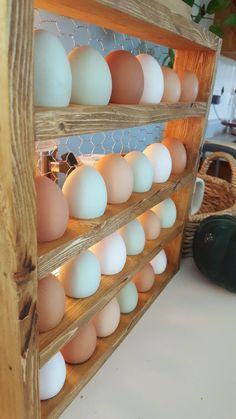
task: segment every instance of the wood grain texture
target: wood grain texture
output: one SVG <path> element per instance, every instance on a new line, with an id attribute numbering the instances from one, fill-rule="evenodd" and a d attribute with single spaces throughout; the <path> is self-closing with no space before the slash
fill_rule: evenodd
<path id="1" fill-rule="evenodd" d="M 79 365 L 71 365 L 67 364 L 67 375 L 66 382 L 59 394 L 50 400 L 41 402 L 42 418 L 54 419 L 60 415 L 70 403 L 102 366 L 104 363 L 121 343 L 139 320 L 167 285 L 176 272 L 176 266 L 169 265 L 165 273 L 157 276 L 153 288 L 148 293 L 139 293 L 139 299 L 137 307 L 131 314 L 121 315 L 121 321 L 116 331 L 111 336 L 102 339 L 98 339 L 97 347 L 95 352 L 91 358 L 86 363 Z"/>
<path id="2" fill-rule="evenodd" d="M 77 333 L 78 329 L 90 320 L 96 312 L 100 311 L 131 279 L 136 273 L 140 270 L 168 243 L 176 238 L 183 230 L 183 222 L 176 222 L 174 227 L 167 229 L 162 229 L 160 236 L 155 241 L 147 241 L 144 249 L 142 253 L 136 256 L 128 256 L 124 269 L 118 274 L 111 276 L 103 275 L 99 290 L 91 297 L 84 299 L 75 299 L 67 297 L 66 302 L 66 309 L 64 318 L 58 326 L 51 331 L 42 333 L 39 336 L 40 362 L 41 367 L 53 355 L 57 352 Z"/>
<path id="3" fill-rule="evenodd" d="M 179 103 L 173 104 L 161 103 L 157 105 L 115 105 L 111 104 L 107 106 L 93 106 L 71 105 L 66 108 L 59 108 L 55 109 L 45 108 L 35 108 L 35 139 L 41 141 L 60 137 L 93 133 L 103 131 L 119 129 L 160 122 L 165 122 L 169 120 L 177 120 L 182 118 L 204 116 L 205 114 L 207 105 L 203 102 L 194 102 L 192 103 Z"/>
<path id="4" fill-rule="evenodd" d="M 181 0 L 175 0 L 176 5 L 173 11 L 163 5 L 163 1 L 155 0 L 85 0 L 34 0 L 34 6 L 69 17 L 82 20 L 120 32 L 135 36 L 152 42 L 174 48 L 183 49 L 199 48 L 200 49 L 216 49 L 218 45 L 218 39 L 215 35 L 199 25 L 194 23 L 182 15 L 182 4 Z M 175 12 L 179 6 L 179 14 Z"/>
<path id="5" fill-rule="evenodd" d="M 104 215 L 96 219 L 87 221 L 83 220 L 70 219 L 68 228 L 62 238 L 49 243 L 40 243 L 38 246 L 38 277 L 41 278 L 60 266 L 72 257 L 79 253 L 83 250 L 87 249 L 100 240 L 115 231 L 122 226 L 134 219 L 142 213 L 164 199 L 171 195 L 174 191 L 178 190 L 192 180 L 193 176 L 192 172 L 186 171 L 182 178 L 172 177 L 168 181 L 163 184 L 153 184 L 151 190 L 145 193 L 133 193 L 130 199 L 125 204 L 112 205 L 108 205 Z"/>
<path id="6" fill-rule="evenodd" d="M 224 33 L 221 54 L 225 56 L 226 57 L 236 60 L 236 27 L 234 26 L 230 26 L 228 27 L 224 27 Z M 214 18 L 215 23 L 224 21 L 230 14 L 236 13 L 236 3 L 232 1 L 230 1 L 228 7 L 224 9 L 219 11 L 215 14 L 215 20 Z"/>
<path id="7" fill-rule="evenodd" d="M 0 20 L 1 24 L 1 69 L 0 73 L 1 85 L 1 124 L 0 131 L 1 137 L 0 156 L 2 161 L 0 194 L 1 206 L 1 213 L 0 232 L 1 240 L 7 240 L 1 247 L 0 264 L 1 268 L 1 316 L 2 334 L 1 361 L 7 364 L 1 370 L 1 417 L 14 418 L 38 418 L 40 414 L 40 407 L 38 395 L 38 367 L 36 317 L 36 295 L 37 287 L 36 264 L 37 260 L 36 251 L 34 165 L 33 118 L 32 87 L 32 42 L 33 12 L 31 0 L 26 0 L 23 6 L 18 2 L 10 2 L 4 0 L 1 4 Z"/>

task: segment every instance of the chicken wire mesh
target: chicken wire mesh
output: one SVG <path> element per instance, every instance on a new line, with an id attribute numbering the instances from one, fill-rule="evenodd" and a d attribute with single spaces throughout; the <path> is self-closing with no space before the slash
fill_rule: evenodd
<path id="1" fill-rule="evenodd" d="M 40 174 L 48 174 L 49 168 L 45 163 L 49 155 L 51 160 L 56 162 L 63 154 L 71 152 L 77 157 L 82 155 L 89 156 L 96 154 L 119 153 L 126 153 L 132 150 L 138 150 L 143 151 L 146 146 L 157 141 L 162 137 L 163 129 L 163 124 L 153 124 L 137 127 L 112 131 L 108 131 L 91 134 L 70 137 L 66 137 L 42 143 L 36 143 L 36 153 L 37 169 Z M 34 28 L 47 30 L 56 35 L 61 41 L 68 54 L 75 47 L 83 45 L 89 45 L 97 50 L 104 56 L 113 50 L 123 49 L 129 51 L 135 55 L 142 53 L 148 53 L 155 57 L 160 64 L 162 63 L 167 54 L 167 48 L 126 35 L 80 21 L 60 16 L 41 10 L 35 9 L 34 14 Z M 58 181 L 58 174 L 50 176 Z M 60 175 L 61 180 L 65 175 Z"/>

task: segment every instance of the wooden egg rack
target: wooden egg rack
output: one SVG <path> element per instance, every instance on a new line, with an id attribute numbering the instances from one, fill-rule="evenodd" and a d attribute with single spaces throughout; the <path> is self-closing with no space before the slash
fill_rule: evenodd
<path id="1" fill-rule="evenodd" d="M 61 413 L 116 348 L 174 275 L 179 267 L 184 226 L 186 221 L 199 160 L 199 155 L 210 106 L 216 67 L 221 45 L 219 38 L 191 21 L 185 4 L 180 0 L 85 0 L 24 0 L 24 2 L 3 0 L 1 4 L 0 17 L 1 36 L 0 105 L 1 112 L 0 129 L 0 174 L 1 178 L 0 193 L 1 216 L 0 221 L 0 286 L 1 350 L 0 365 L 1 419 L 19 419 L 55 418 Z M 110 105 L 105 107 L 71 106 L 60 109 L 34 108 L 32 83 L 33 67 L 32 62 L 33 40 L 33 6 L 69 17 L 82 20 L 176 49 L 175 68 L 178 72 L 185 69 L 192 70 L 197 74 L 200 84 L 200 91 L 197 103 L 187 103 L 148 105 Z M 42 142 L 52 138 L 130 127 L 160 121 L 166 122 L 165 135 L 177 136 L 186 144 L 188 155 L 188 165 L 181 177 L 172 177 L 165 184 L 154 184 L 149 192 L 141 194 L 133 194 L 127 203 L 120 205 L 109 205 L 105 214 L 99 219 L 88 221 L 71 220 L 64 236 L 54 242 L 37 245 L 35 215 L 35 184 L 34 139 Z M 104 276 L 99 290 L 95 295 L 84 300 L 67 299 L 66 312 L 63 320 L 56 328 L 39 336 L 37 329 L 37 281 L 72 257 L 130 221 L 168 196 L 172 196 L 176 203 L 178 211 L 178 219 L 173 228 L 163 230 L 157 240 L 147 242 L 143 253 L 136 257 L 128 257 L 124 270 L 111 278 Z M 60 393 L 50 400 L 40 403 L 38 389 L 38 369 L 68 341 L 72 338 L 76 331 L 110 300 L 132 277 L 140 269 L 157 254 L 162 247 L 167 251 L 169 265 L 165 273 L 160 276 L 150 292 L 139 295 L 138 308 L 128 315 L 122 315 L 119 327 L 112 336 L 98 340 L 98 346 L 92 358 L 83 365 L 68 366 L 66 383 Z"/>

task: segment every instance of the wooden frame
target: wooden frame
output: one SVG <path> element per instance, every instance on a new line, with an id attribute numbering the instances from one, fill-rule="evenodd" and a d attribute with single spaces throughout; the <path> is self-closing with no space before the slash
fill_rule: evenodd
<path id="1" fill-rule="evenodd" d="M 181 14 L 181 1 L 173 10 L 163 5 L 163 0 L 52 0 L 27 0 L 23 2 L 2 0 L 0 15 L 1 36 L 0 41 L 1 60 L 0 83 L 1 92 L 0 149 L 1 164 L 0 203 L 1 212 L 0 223 L 0 289 L 1 301 L 0 308 L 2 340 L 0 366 L 1 418 L 24 418 L 55 417 L 59 415 L 108 357 L 166 285 L 179 267 L 182 239 L 198 163 L 199 154 L 209 110 L 217 60 L 221 43 L 216 36 L 190 21 L 186 16 L 186 7 Z M 177 49 L 175 67 L 179 71 L 186 69 L 195 71 L 200 81 L 200 96 L 195 104 L 162 104 L 154 106 L 129 106 L 87 107 L 71 106 L 65 109 L 33 109 L 32 89 L 33 5 L 70 17 L 81 19 Z M 162 185 L 155 185 L 147 194 L 134 194 L 125 205 L 109 206 L 104 216 L 91 222 L 70 221 L 69 227 L 63 238 L 57 241 L 38 246 L 36 241 L 34 167 L 34 138 L 41 141 L 60 136 L 101 131 L 106 129 L 116 129 L 159 121 L 167 122 L 165 133 L 181 138 L 187 147 L 188 157 L 188 166 L 183 176 L 174 178 Z M 130 257 L 123 271 L 116 276 L 113 287 L 107 287 L 108 278 L 103 278 L 101 288 L 98 293 L 83 302 L 68 300 L 66 314 L 61 324 L 51 332 L 37 336 L 37 280 L 82 250 L 87 248 L 168 196 L 172 196 L 176 203 L 179 216 L 174 228 L 162 232 L 157 241 L 147 243 L 141 258 Z M 67 381 L 61 392 L 53 399 L 40 403 L 38 392 L 38 368 L 60 349 L 93 314 L 103 307 L 163 245 L 168 253 L 169 266 L 150 292 L 141 296 L 136 311 L 123 317 L 119 328 L 110 338 L 100 341 L 94 356 L 85 365 L 68 367 Z"/>

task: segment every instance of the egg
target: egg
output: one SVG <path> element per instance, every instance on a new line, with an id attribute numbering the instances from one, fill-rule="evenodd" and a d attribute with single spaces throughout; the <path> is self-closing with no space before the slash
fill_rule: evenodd
<path id="1" fill-rule="evenodd" d="M 46 242 L 58 239 L 63 235 L 67 227 L 68 222 L 69 218 L 69 211 L 67 202 L 61 190 L 57 184 L 50 179 L 46 177 L 42 176 L 37 176 L 35 180 L 36 190 L 37 226 L 37 238 L 39 242 Z"/>
<path id="2" fill-rule="evenodd" d="M 39 29 L 34 31 L 34 58 L 33 56 L 34 64 L 33 82 L 34 106 L 51 107 L 66 107 L 70 103 L 72 84 L 72 78 L 70 66 L 64 47 L 58 37 L 47 31 Z"/>
<path id="3" fill-rule="evenodd" d="M 106 209 L 107 203 L 107 192 L 105 183 L 102 176 L 95 168 L 87 166 L 80 166 L 73 170 L 66 179 L 62 189 L 63 193 L 67 200 L 69 207 L 70 216 L 82 219 L 91 219 L 99 217 L 103 215 Z"/>
<path id="4" fill-rule="evenodd" d="M 153 143 L 146 147 L 143 153 L 147 156 L 151 163 L 153 168 L 154 174 L 153 182 L 156 183 L 160 183 L 164 182 L 168 180 L 171 173 L 172 167 L 172 162 L 170 154 L 167 148 L 164 144 L 158 143 Z"/>
<path id="5" fill-rule="evenodd" d="M 199 87 L 199 82 L 197 77 L 195 73 L 191 71 L 184 71 L 181 75 L 180 77 L 181 81 L 181 94 L 180 101 L 185 102 L 191 102 L 195 101 L 198 95 Z"/>
<path id="6" fill-rule="evenodd" d="M 143 93 L 140 100 L 140 103 L 149 104 L 155 104 L 160 103 L 163 94 L 164 88 L 164 80 L 162 71 L 160 66 L 156 59 L 152 56 L 148 54 L 140 54 L 136 56 L 141 65 L 143 71 L 144 77 L 144 86 Z"/>
<path id="7" fill-rule="evenodd" d="M 119 273 L 123 269 L 126 262 L 126 248 L 125 243 L 121 235 L 116 232 L 113 233 L 91 247 L 91 251 L 96 255 L 100 263 L 101 269 L 101 273 L 105 275 L 113 275 Z"/>
<path id="8" fill-rule="evenodd" d="M 164 66 L 163 65 L 162 69 L 164 80 L 164 92 L 162 97 L 162 101 L 165 102 L 176 103 L 180 100 L 181 92 L 181 83 L 179 78 L 176 72 L 172 69 L 168 67 Z"/>
<path id="9" fill-rule="evenodd" d="M 149 291 L 152 287 L 154 283 L 155 279 L 155 275 L 154 270 L 151 264 L 149 263 L 148 263 L 132 278 L 132 282 L 134 283 L 136 287 L 138 292 L 145 292 Z"/>
<path id="10" fill-rule="evenodd" d="M 171 198 L 168 198 L 163 201 L 152 208 L 152 211 L 159 217 L 161 225 L 161 228 L 168 228 L 172 227 L 175 223 L 177 216 L 177 211 L 176 206 L 174 202 Z"/>
<path id="11" fill-rule="evenodd" d="M 134 55 L 127 51 L 123 50 L 117 50 L 111 52 L 105 57 L 111 72 L 112 80 L 112 93 L 110 101 L 111 103 L 122 104 L 138 104 L 141 98 L 143 92 L 144 86 L 144 77 L 142 68 L 140 63 Z"/>
<path id="12" fill-rule="evenodd" d="M 108 105 L 111 96 L 112 86 L 112 79 L 108 64 L 102 55 L 96 50 L 88 46 L 81 46 L 73 49 L 68 56 L 70 62 L 72 74 L 72 89 L 71 102 L 74 103 L 84 105 Z"/>
<path id="13" fill-rule="evenodd" d="M 97 258 L 91 251 L 87 250 L 70 260 L 61 267 L 59 274 L 59 278 L 64 287 L 66 295 L 73 298 L 84 298 L 88 297 L 92 295 L 96 292 L 99 287 L 101 278 L 101 271 L 100 264 Z"/>
<path id="14" fill-rule="evenodd" d="M 41 279 L 38 283 L 38 298 L 37 302 L 38 320 L 38 328 L 39 332 L 44 332 L 52 329 L 58 325 L 61 321 L 64 315 L 65 309 L 65 294 L 63 286 L 60 282 L 53 274 L 49 274 L 49 275 Z"/>
<path id="15" fill-rule="evenodd" d="M 63 386 L 65 382 L 66 376 L 66 367 L 64 359 L 61 353 L 59 352 L 53 356 L 40 368 L 39 373 L 39 394 L 40 400 L 46 400 L 51 398 L 55 396 L 59 393 Z"/>
<path id="16" fill-rule="evenodd" d="M 142 152 L 138 151 L 131 151 L 124 156 L 125 160 L 129 163 L 133 173 L 134 182 L 133 187 L 133 192 L 145 192 L 151 189 L 153 179 L 153 175 L 154 175 L 152 166 L 149 160 Z"/>
<path id="17" fill-rule="evenodd" d="M 153 268 L 155 274 L 162 274 L 165 270 L 167 266 L 167 259 L 166 254 L 164 250 L 161 250 L 150 262 Z"/>
<path id="18" fill-rule="evenodd" d="M 133 282 L 130 282 L 126 285 L 125 285 L 117 295 L 117 299 L 120 307 L 120 312 L 123 314 L 127 314 L 131 312 L 136 308 L 138 301 L 138 294 L 137 289 Z"/>
<path id="19" fill-rule="evenodd" d="M 108 203 L 113 204 L 118 204 L 126 202 L 130 197 L 132 193 L 133 189 L 134 181 L 133 172 L 127 161 L 119 154 L 108 154 L 103 157 L 95 164 L 95 168 L 99 171 L 103 178 L 105 182 L 107 190 Z"/>
<path id="20" fill-rule="evenodd" d="M 79 330 L 73 338 L 62 348 L 61 352 L 66 362 L 72 364 L 80 364 L 87 361 L 91 357 L 95 351 L 97 342 L 97 337 L 96 330 L 93 323 L 89 321 L 89 323 L 85 325 L 81 328 Z"/>
<path id="21" fill-rule="evenodd" d="M 113 298 L 100 312 L 96 314 L 93 320 L 93 323 L 95 327 L 96 331 L 98 337 L 105 337 L 109 336 L 113 333 L 114 333 L 118 326 L 120 321 L 120 308 L 118 302 L 116 298 Z"/>
<path id="22" fill-rule="evenodd" d="M 141 224 L 144 230 L 146 240 L 156 240 L 160 233 L 160 220 L 158 216 L 151 210 L 148 210 L 140 216 L 139 215 L 138 220 Z"/>
<path id="23" fill-rule="evenodd" d="M 141 224 L 138 220 L 133 220 L 126 225 L 119 229 L 118 232 L 122 237 L 125 243 L 127 255 L 137 255 L 143 251 L 145 244 L 145 234 L 143 228 Z"/>
<path id="24" fill-rule="evenodd" d="M 187 153 L 185 148 L 182 142 L 179 140 L 175 138 L 171 137 L 166 137 L 162 142 L 168 149 L 171 156 L 172 162 L 172 174 L 178 175 L 182 173 L 186 167 L 187 163 Z"/>

